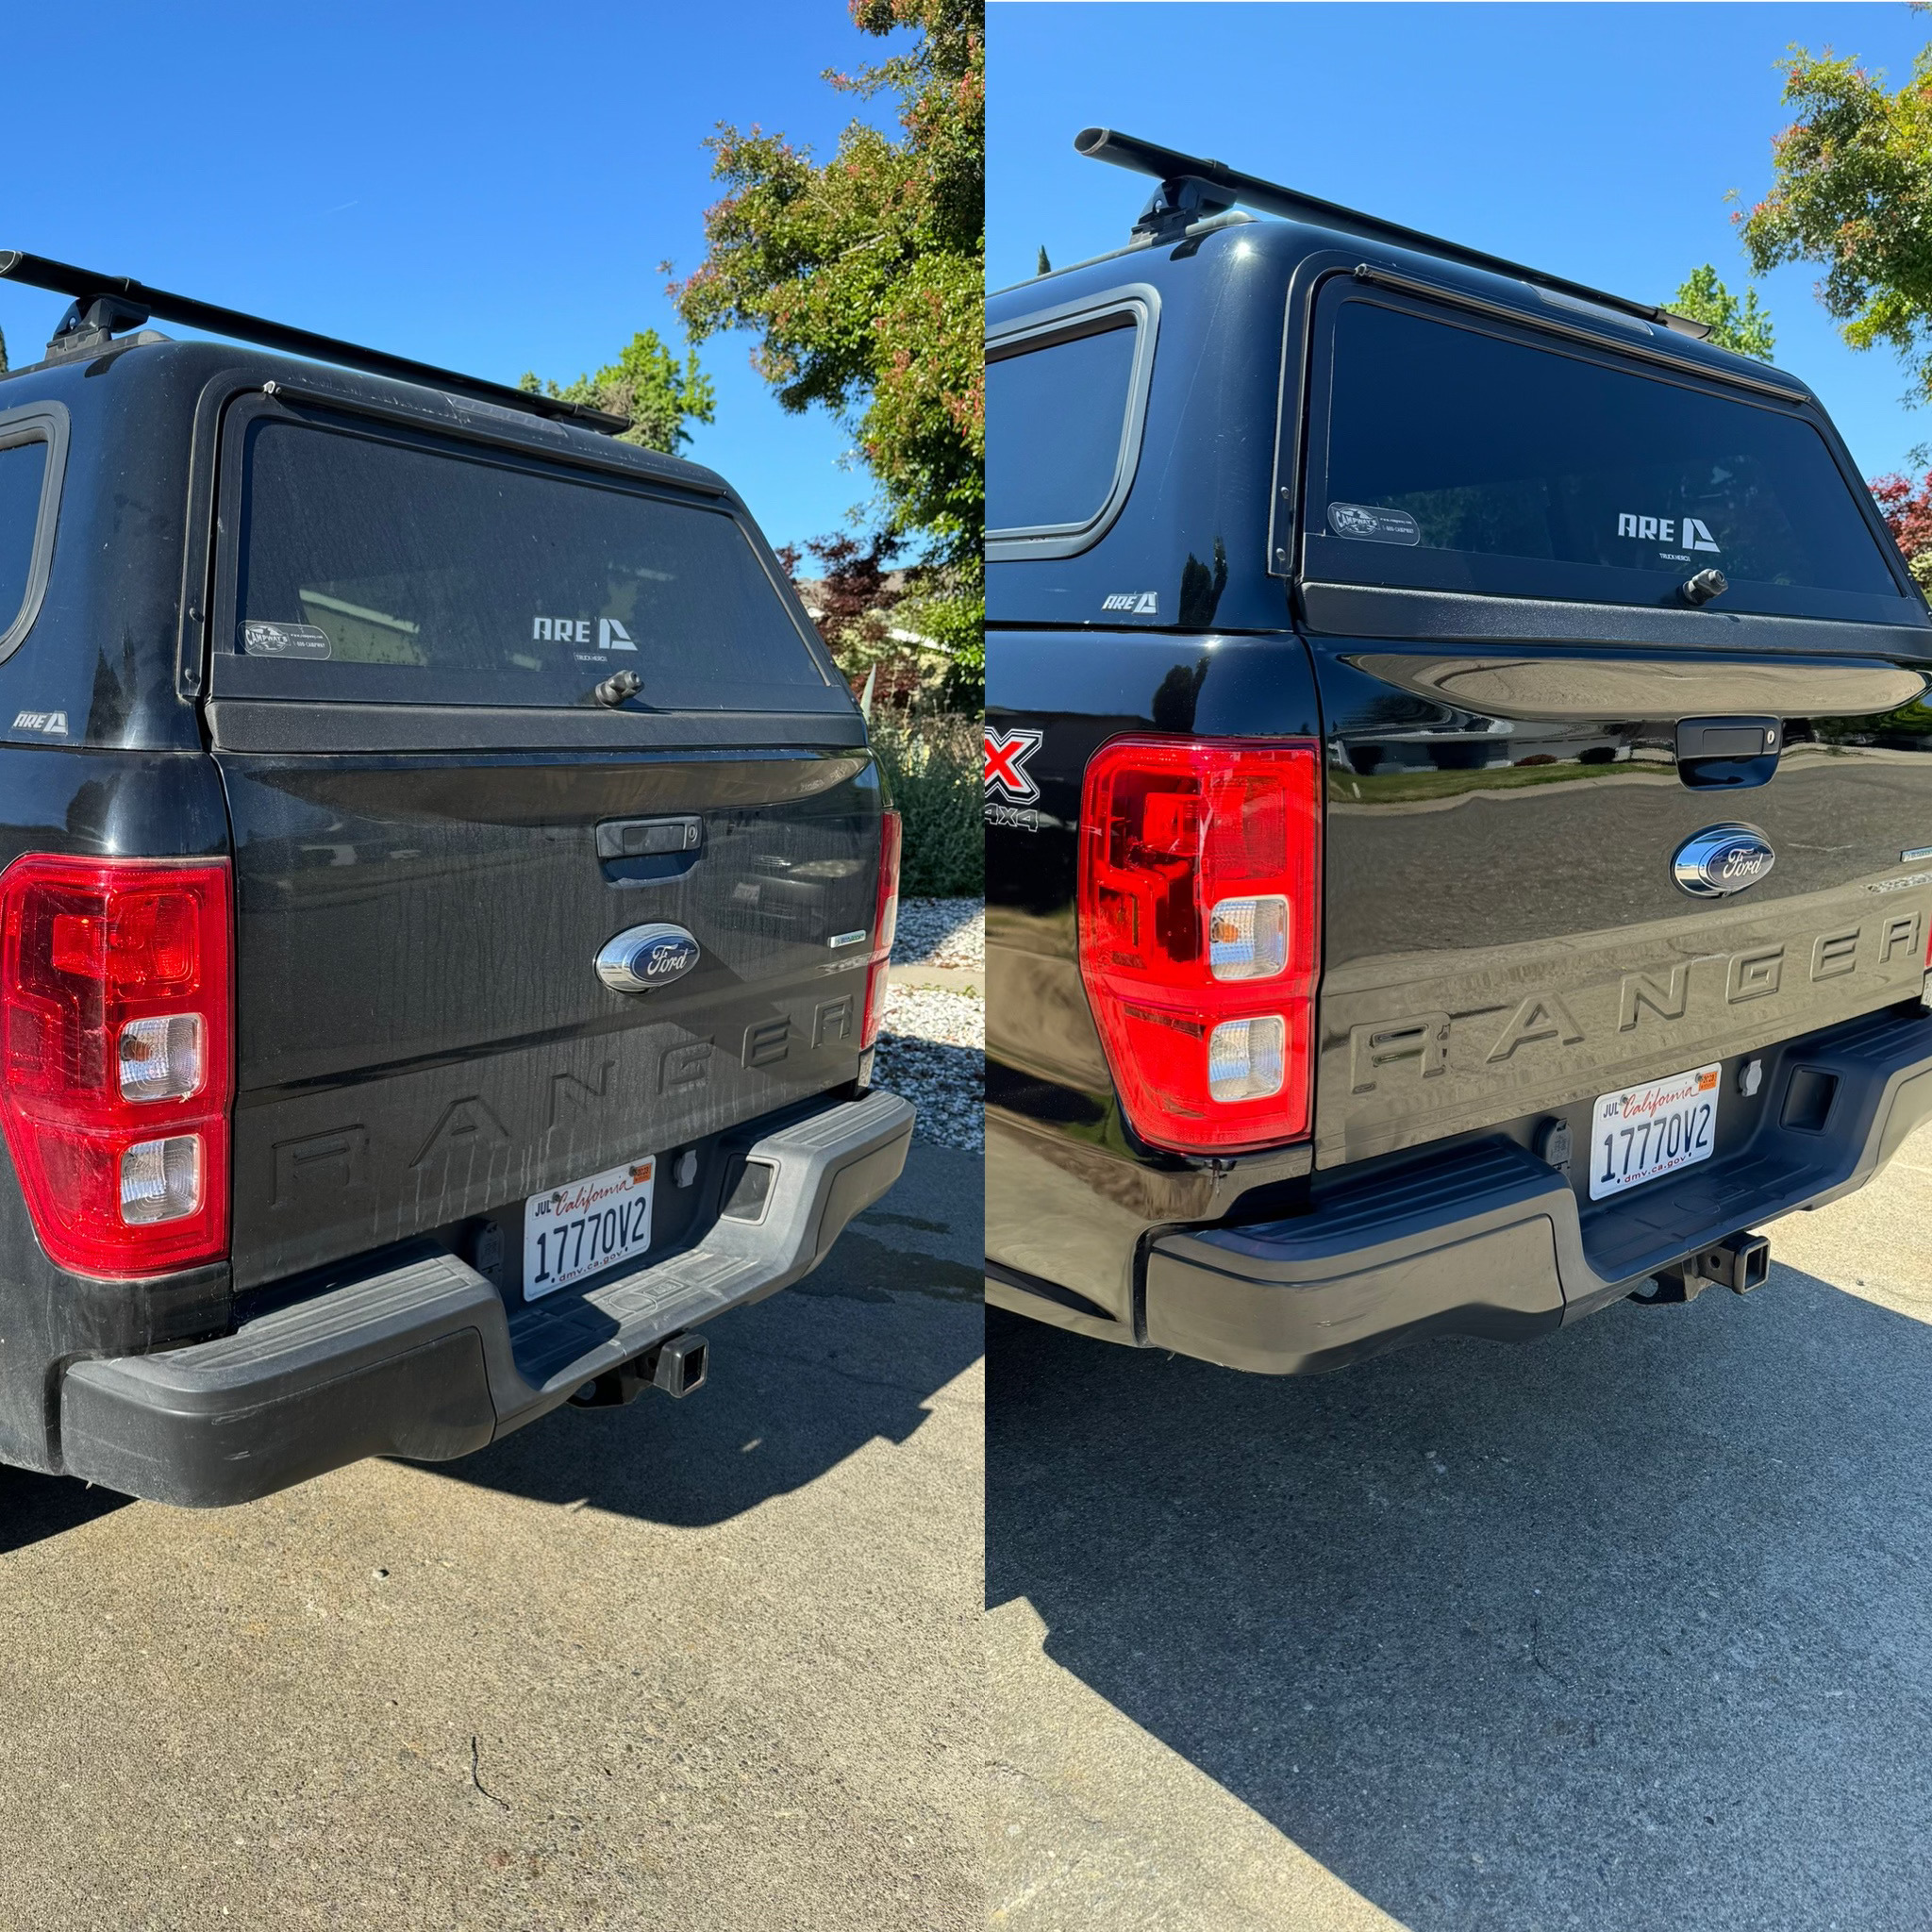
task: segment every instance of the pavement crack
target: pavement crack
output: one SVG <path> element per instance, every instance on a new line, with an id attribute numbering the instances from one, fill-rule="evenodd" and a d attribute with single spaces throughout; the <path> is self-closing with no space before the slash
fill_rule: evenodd
<path id="1" fill-rule="evenodd" d="M 1542 1659 L 1540 1649 L 1540 1615 L 1532 1613 L 1530 1642 L 1530 1656 L 1533 1666 L 1544 1674 L 1558 1682 L 1564 1681 L 1558 1674 L 1554 1672 Z"/>
<path id="2" fill-rule="evenodd" d="M 470 1779 L 474 1789 L 491 1803 L 506 1810 L 510 1808 L 508 1803 L 495 1795 L 483 1785 L 479 1773 L 479 1743 L 477 1735 L 474 1734 L 470 1738 L 471 1749 Z"/>

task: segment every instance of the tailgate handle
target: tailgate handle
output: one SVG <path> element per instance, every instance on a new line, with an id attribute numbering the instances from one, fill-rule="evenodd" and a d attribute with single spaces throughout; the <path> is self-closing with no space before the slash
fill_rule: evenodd
<path id="1" fill-rule="evenodd" d="M 1784 741 L 1780 719 L 1757 716 L 1716 716 L 1680 720 L 1676 727 L 1676 753 L 1679 776 L 1686 785 L 1696 788 L 1738 788 L 1762 785 L 1775 774 Z"/>
<path id="2" fill-rule="evenodd" d="M 595 827 L 596 851 L 601 859 L 616 859 L 678 854 L 698 849 L 703 840 L 702 821 L 695 816 L 652 819 L 601 821 Z"/>

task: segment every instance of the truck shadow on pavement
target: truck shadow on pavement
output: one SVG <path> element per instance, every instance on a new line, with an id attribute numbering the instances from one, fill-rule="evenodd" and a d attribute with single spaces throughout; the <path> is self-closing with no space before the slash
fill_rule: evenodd
<path id="1" fill-rule="evenodd" d="M 891 1192 L 854 1222 L 819 1270 L 787 1291 L 706 1324 L 712 1358 L 707 1386 L 679 1403 L 650 1392 L 624 1409 L 555 1412 L 474 1457 L 429 1468 L 453 1480 L 690 1527 L 720 1523 L 819 1478 L 876 1437 L 903 1443 L 921 1426 L 937 1393 L 977 1360 L 983 1350 L 981 1157 L 915 1141 L 905 1175 Z"/>
<path id="2" fill-rule="evenodd" d="M 127 1505 L 133 1500 L 111 1491 L 86 1485 L 72 1477 L 48 1475 L 13 1467 L 0 1467 L 0 1557 L 67 1533 Z"/>
<path id="3" fill-rule="evenodd" d="M 1674 1310 L 1617 1307 L 1525 1349 L 1442 1340 L 1322 1378 L 1276 1381 L 1083 1340 L 995 1313 L 989 1315 L 989 1589 L 992 1604 L 1026 1597 L 1047 1626 L 1047 1655 L 1415 1932 L 1525 1926 L 1804 1927 L 1927 1924 L 1923 1862 L 1932 1794 L 1932 1328 L 1781 1266 L 1748 1302 L 1716 1291 Z"/>

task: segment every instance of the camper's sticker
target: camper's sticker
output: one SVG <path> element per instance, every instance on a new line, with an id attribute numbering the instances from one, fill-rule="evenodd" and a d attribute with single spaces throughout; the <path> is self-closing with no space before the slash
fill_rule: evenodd
<path id="1" fill-rule="evenodd" d="M 1344 503 L 1331 503 L 1327 509 L 1327 522 L 1337 535 L 1352 539 L 1409 546 L 1419 545 L 1421 539 L 1420 528 L 1414 517 L 1406 511 Z"/>
<path id="2" fill-rule="evenodd" d="M 244 654 L 248 655 L 311 659 L 330 658 L 332 648 L 328 632 L 312 625 L 247 621 L 241 627 Z"/>

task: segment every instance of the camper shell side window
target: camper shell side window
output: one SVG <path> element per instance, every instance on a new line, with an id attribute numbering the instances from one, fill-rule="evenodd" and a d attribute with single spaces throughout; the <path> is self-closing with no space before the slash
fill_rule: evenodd
<path id="1" fill-rule="evenodd" d="M 1133 482 L 1152 373 L 1160 298 L 1149 285 L 1135 285 L 1016 321 L 991 333 L 987 342 L 989 558 L 995 560 L 1072 556 L 1098 541 L 1120 512 Z"/>
<path id="2" fill-rule="evenodd" d="M 57 404 L 42 403 L 0 413 L 0 661 L 5 659 L 23 641 L 35 620 L 46 588 L 67 446 L 68 421 L 65 409 Z"/>

